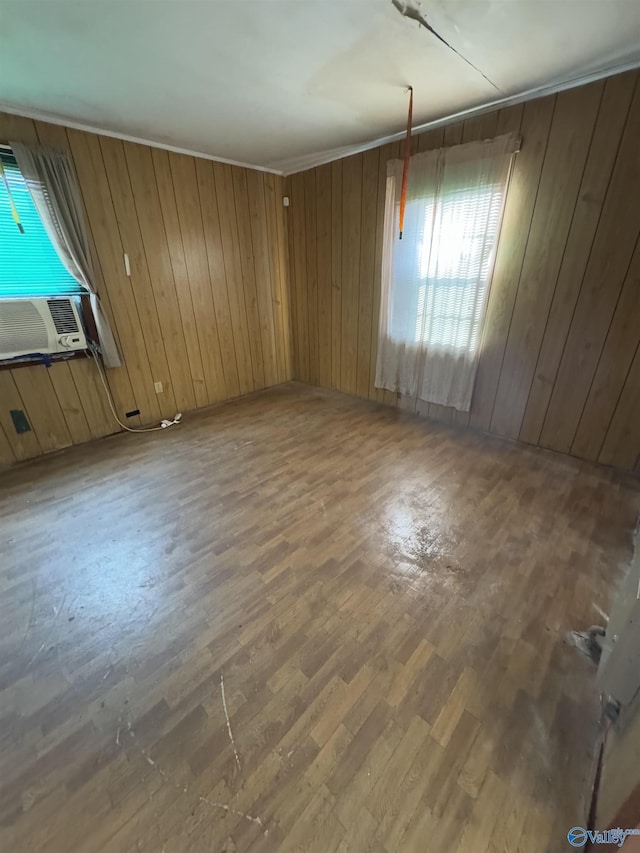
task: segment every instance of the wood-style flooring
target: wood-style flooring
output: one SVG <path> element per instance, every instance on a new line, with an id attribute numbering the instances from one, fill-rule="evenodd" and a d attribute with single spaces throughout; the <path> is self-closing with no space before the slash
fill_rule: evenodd
<path id="1" fill-rule="evenodd" d="M 114 436 L 0 474 L 0 850 L 30 853 L 278 851 L 417 851 L 431 853 L 532 853 L 567 849 L 566 831 L 585 820 L 599 715 L 592 665 L 564 640 L 566 632 L 602 621 L 630 547 L 640 492 L 639 481 L 586 463 L 448 427 L 334 393 L 290 384 L 191 416 L 165 432 Z"/>

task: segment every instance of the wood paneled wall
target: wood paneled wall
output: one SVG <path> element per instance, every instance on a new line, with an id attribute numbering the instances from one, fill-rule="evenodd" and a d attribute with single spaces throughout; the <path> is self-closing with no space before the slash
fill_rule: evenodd
<path id="1" fill-rule="evenodd" d="M 75 162 L 87 215 L 100 292 L 125 359 L 125 367 L 107 372 L 119 415 L 138 408 L 142 415 L 127 422 L 133 426 L 230 398 L 292 378 L 296 378 L 397 406 L 396 395 L 374 388 L 378 325 L 386 160 L 401 155 L 398 142 L 292 176 L 285 183 L 290 202 L 286 227 L 280 198 L 285 190 L 281 178 L 0 113 L 0 140 L 35 141 L 67 150 Z M 414 137 L 415 152 L 519 129 L 524 141 L 512 174 L 494 274 L 471 413 L 466 415 L 440 406 L 419 404 L 419 410 L 428 416 L 640 472 L 640 85 L 635 71 L 577 89 L 495 112 Z M 0 372 L 0 466 L 116 431 L 92 361 L 78 360 Z M 8 412 L 25 409 L 33 431 L 17 436 Z M 131 278 L 125 274 L 123 253 L 130 257 Z M 156 396 L 154 382 L 162 381 L 164 392 Z"/>
<path id="2" fill-rule="evenodd" d="M 68 151 L 74 161 L 85 205 L 100 293 L 124 357 L 124 367 L 107 371 L 120 419 L 128 411 L 140 409 L 140 417 L 125 421 L 132 426 L 149 423 L 290 379 L 291 369 L 285 220 L 282 203 L 283 179 L 275 175 L 239 168 L 0 113 L 0 141 L 36 142 Z M 119 430 L 110 415 L 93 361 L 74 361 L 0 371 L 0 466 Z M 25 409 L 33 431 L 17 436 L 9 413 L 11 409 Z M 129 254 L 131 277 L 126 276 L 123 253 Z M 160 381 L 165 391 L 156 395 L 153 383 Z"/>
<path id="3" fill-rule="evenodd" d="M 640 470 L 640 96 L 639 73 L 631 72 L 566 92 L 505 109 L 417 136 L 413 140 L 414 152 L 519 130 L 524 141 L 513 168 L 489 301 L 471 414 L 433 405 L 419 405 L 426 415 L 622 468 Z M 386 160 L 401 155 L 397 142 L 287 178 L 289 251 L 295 376 L 301 380 L 396 405 L 396 395 L 374 388 L 378 325 Z"/>

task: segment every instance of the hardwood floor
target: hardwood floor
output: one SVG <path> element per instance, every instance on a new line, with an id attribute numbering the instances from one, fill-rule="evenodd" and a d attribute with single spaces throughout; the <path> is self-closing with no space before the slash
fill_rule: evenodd
<path id="1" fill-rule="evenodd" d="M 3 473 L 0 491 L 0 642 L 1 762 L 0 849 L 48 853 L 228 851 L 423 851 L 465 853 L 565 850 L 567 829 L 584 821 L 599 716 L 591 665 L 564 641 L 566 631 L 602 621 L 596 608 L 607 610 L 621 564 L 629 558 L 640 489 L 638 480 L 579 461 L 461 431 L 333 393 L 291 384 L 197 414 L 165 432 L 111 437 Z"/>

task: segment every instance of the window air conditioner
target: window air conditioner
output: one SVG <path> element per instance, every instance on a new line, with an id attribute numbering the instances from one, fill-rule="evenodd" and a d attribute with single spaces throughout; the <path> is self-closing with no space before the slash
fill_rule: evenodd
<path id="1" fill-rule="evenodd" d="M 78 304 L 73 297 L 54 297 L 56 298 L 0 299 L 0 360 L 10 359 L 35 354 L 67 353 L 76 350 L 86 349 L 87 344 L 78 310 Z"/>

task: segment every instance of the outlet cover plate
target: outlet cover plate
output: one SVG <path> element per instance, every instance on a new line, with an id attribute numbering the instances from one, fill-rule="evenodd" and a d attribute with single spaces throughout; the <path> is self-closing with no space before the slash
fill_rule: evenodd
<path id="1" fill-rule="evenodd" d="M 10 414 L 16 431 L 19 434 L 25 433 L 31 431 L 31 427 L 23 410 L 10 410 Z"/>

